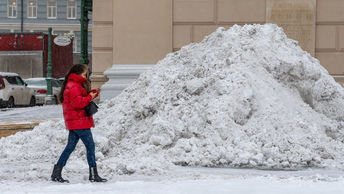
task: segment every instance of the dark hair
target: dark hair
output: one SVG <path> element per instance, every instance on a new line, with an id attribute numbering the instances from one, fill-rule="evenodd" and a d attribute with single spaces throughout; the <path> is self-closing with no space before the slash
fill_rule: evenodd
<path id="1" fill-rule="evenodd" d="M 91 87 L 89 81 L 88 82 L 89 76 L 88 66 L 84 64 L 76 64 L 72 66 L 69 71 L 66 75 L 63 82 L 60 92 L 58 95 L 58 100 L 61 104 L 64 100 L 63 93 L 64 93 L 65 87 L 68 81 L 69 75 L 73 73 L 78 74 L 76 75 L 81 75 L 86 69 L 87 71 L 86 79 L 88 80 L 81 86 L 88 92 L 89 92 Z"/>

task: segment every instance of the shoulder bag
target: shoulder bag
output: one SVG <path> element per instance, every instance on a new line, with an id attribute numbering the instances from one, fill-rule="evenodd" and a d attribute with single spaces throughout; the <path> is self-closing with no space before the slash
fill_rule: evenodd
<path id="1" fill-rule="evenodd" d="M 97 111 L 98 113 L 98 106 L 92 101 L 90 101 L 90 102 L 84 109 L 86 113 L 86 114 L 88 117 L 93 116 Z"/>

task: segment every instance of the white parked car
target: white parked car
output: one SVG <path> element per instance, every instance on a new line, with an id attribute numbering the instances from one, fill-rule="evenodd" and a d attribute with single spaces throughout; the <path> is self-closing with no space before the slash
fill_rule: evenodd
<path id="1" fill-rule="evenodd" d="M 39 105 L 43 105 L 45 102 L 45 98 L 47 94 L 47 83 L 46 78 L 41 77 L 39 78 L 29 78 L 24 81 L 28 84 L 28 87 L 32 89 L 34 91 L 36 99 L 36 104 Z M 61 85 L 59 81 L 55 79 L 52 79 L 52 94 L 55 99 L 55 104 L 59 104 L 58 103 L 57 97 L 61 89 Z"/>
<path id="2" fill-rule="evenodd" d="M 36 101 L 34 93 L 34 91 L 30 89 L 27 85 L 17 73 L 4 72 L 0 72 L 0 107 L 13 107 L 17 105 L 24 106 L 34 106 L 36 105 Z"/>

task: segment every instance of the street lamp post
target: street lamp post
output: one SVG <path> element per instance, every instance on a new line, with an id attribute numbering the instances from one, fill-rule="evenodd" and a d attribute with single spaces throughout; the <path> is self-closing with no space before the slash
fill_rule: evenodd
<path id="1" fill-rule="evenodd" d="M 46 105 L 50 105 L 54 104 L 55 99 L 54 98 L 52 94 L 52 85 L 51 80 L 52 82 L 52 64 L 51 59 L 52 35 L 52 29 L 50 26 L 48 29 L 48 56 L 47 73 L 46 79 L 47 83 L 47 94 L 45 98 L 45 103 Z"/>
<path id="2" fill-rule="evenodd" d="M 81 24 L 81 54 L 80 58 L 79 63 L 84 64 L 89 64 L 88 55 L 88 27 L 89 23 L 88 12 L 94 10 L 92 9 L 93 1 L 91 0 L 82 0 L 81 3 L 81 16 L 80 20 Z"/>

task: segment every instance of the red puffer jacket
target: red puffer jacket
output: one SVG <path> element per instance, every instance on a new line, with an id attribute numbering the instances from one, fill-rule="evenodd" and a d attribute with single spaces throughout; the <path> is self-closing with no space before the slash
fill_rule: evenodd
<path id="1" fill-rule="evenodd" d="M 86 90 L 81 85 L 88 80 L 79 75 L 73 73 L 69 75 L 69 77 L 63 95 L 64 99 L 62 105 L 66 128 L 69 130 L 82 129 L 86 129 L 94 127 L 93 117 L 87 117 L 85 112 L 84 107 L 87 106 L 92 99 L 92 96 L 88 94 Z"/>

